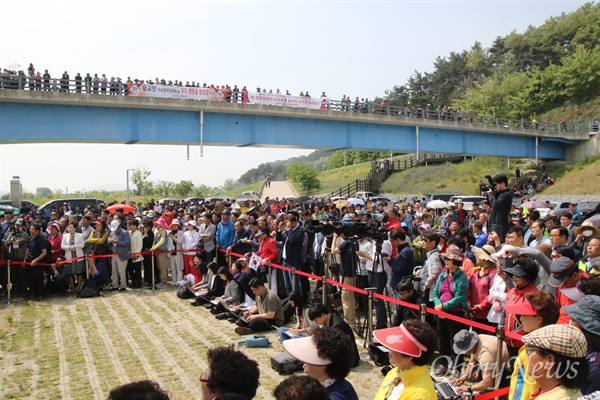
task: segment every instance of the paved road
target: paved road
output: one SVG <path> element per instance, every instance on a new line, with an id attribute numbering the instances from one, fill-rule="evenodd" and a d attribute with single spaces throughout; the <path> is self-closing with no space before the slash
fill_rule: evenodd
<path id="1" fill-rule="evenodd" d="M 281 198 L 287 196 L 298 196 L 298 194 L 290 183 L 289 181 L 271 181 L 270 187 L 264 186 L 261 201 L 263 201 L 267 197 L 273 199 L 277 197 Z"/>

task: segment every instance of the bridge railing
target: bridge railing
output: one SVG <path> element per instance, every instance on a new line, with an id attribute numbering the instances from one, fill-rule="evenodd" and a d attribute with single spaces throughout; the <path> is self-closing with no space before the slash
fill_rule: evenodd
<path id="1" fill-rule="evenodd" d="M 326 101 L 326 109 L 332 111 L 355 113 L 362 113 L 397 116 L 412 119 L 420 119 L 441 122 L 454 125 L 467 124 L 471 126 L 481 126 L 485 128 L 508 129 L 516 129 L 545 132 L 600 132 L 600 124 L 599 120 L 591 121 L 564 121 L 560 123 L 544 123 L 533 120 L 500 118 L 474 114 L 457 110 L 448 111 L 444 110 L 415 108 L 410 106 L 404 107 L 376 104 L 369 102 L 360 102 L 349 100 L 330 100 Z M 89 81 L 82 77 L 75 79 L 49 78 L 20 75 L 9 75 L 2 73 L 0 77 L 0 88 L 37 91 L 127 96 L 127 83 L 120 81 L 110 81 L 102 82 L 100 77 L 97 81 L 92 76 Z M 242 103 L 241 93 L 237 92 L 232 95 L 232 102 Z"/>

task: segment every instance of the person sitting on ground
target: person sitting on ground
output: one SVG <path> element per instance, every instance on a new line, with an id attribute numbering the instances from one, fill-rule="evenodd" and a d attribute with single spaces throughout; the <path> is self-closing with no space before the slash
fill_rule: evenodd
<path id="1" fill-rule="evenodd" d="M 240 301 L 239 288 L 230 271 L 225 267 L 220 267 L 218 271 L 219 278 L 224 282 L 225 287 L 223 295 L 215 298 L 214 300 L 219 302 L 209 311 L 217 317 L 221 314 L 225 314 L 220 319 L 225 319 L 229 308 L 233 306 L 239 305 Z"/>
<path id="2" fill-rule="evenodd" d="M 399 300 L 413 304 L 418 304 L 419 294 L 415 289 L 413 281 L 409 278 L 405 278 L 398 284 L 397 289 L 399 297 Z M 396 310 L 392 326 L 398 326 L 408 320 L 421 318 L 419 309 L 410 308 L 410 307 L 398 304 Z"/>
<path id="3" fill-rule="evenodd" d="M 438 337 L 434 329 L 428 324 L 416 319 L 411 319 L 396 327 L 386 329 L 376 330 L 372 333 L 379 343 L 389 349 L 389 359 L 394 368 L 387 373 L 375 396 L 375 400 L 425 400 L 437 398 L 433 383 L 429 374 L 427 364 L 437 349 Z"/>
<path id="4" fill-rule="evenodd" d="M 589 367 L 589 372 L 587 382 L 580 390 L 585 395 L 600 391 L 600 296 L 594 295 L 587 295 L 577 303 L 563 307 L 563 311 L 571 318 L 570 325 L 574 326 L 580 329 L 585 337 L 588 345 L 586 357 Z"/>
<path id="5" fill-rule="evenodd" d="M 315 330 L 312 336 L 282 342 L 284 349 L 291 355 L 304 363 L 304 373 L 317 379 L 327 389 L 331 400 L 358 400 L 358 397 L 351 383 L 345 379 L 352 367 L 353 356 L 348 350 L 350 343 L 349 337 L 337 329 L 326 327 L 322 327 Z"/>
<path id="6" fill-rule="evenodd" d="M 484 334 L 479 335 L 475 332 L 464 329 L 455 334 L 453 347 L 455 354 L 460 355 L 465 354 L 470 355 L 470 360 L 463 374 L 458 378 L 451 381 L 452 385 L 457 386 L 457 393 L 470 392 L 482 392 L 494 388 L 495 369 L 498 350 L 497 338 L 495 336 Z M 470 379 L 474 372 L 476 372 L 476 367 L 481 373 L 481 381 L 471 385 L 464 385 L 465 382 Z M 501 371 L 506 371 L 507 364 L 509 359 L 507 348 L 503 345 L 502 350 L 502 362 L 504 365 Z"/>
<path id="7" fill-rule="evenodd" d="M 252 278 L 249 283 L 252 292 L 255 296 L 256 305 L 250 310 L 243 313 L 246 323 L 242 318 L 237 322 L 238 326 L 234 331 L 240 335 L 248 335 L 256 332 L 269 331 L 275 326 L 282 326 L 284 318 L 281 300 L 279 298 L 276 293 L 268 289 L 260 278 Z"/>
<path id="8" fill-rule="evenodd" d="M 585 385 L 587 380 L 589 367 L 585 357 L 587 349 L 586 338 L 580 330 L 573 326 L 561 324 L 554 324 L 539 329 L 523 337 L 523 341 L 527 346 L 526 350 L 529 362 L 527 371 L 535 381 L 540 388 L 533 393 L 531 398 L 538 400 L 546 400 L 569 399 L 581 397 L 582 393 L 578 390 Z"/>
<path id="9" fill-rule="evenodd" d="M 273 392 L 273 395 L 276 400 L 329 400 L 330 398 L 326 388 L 314 377 L 307 375 L 294 375 L 279 383 Z"/>
<path id="10" fill-rule="evenodd" d="M 170 400 L 168 393 L 161 389 L 157 382 L 149 380 L 143 380 L 125 384 L 112 389 L 109 394 L 108 400 Z"/>
<path id="11" fill-rule="evenodd" d="M 209 284 L 209 278 L 207 264 L 203 262 L 200 254 L 196 254 L 193 258 L 193 267 L 196 271 L 196 273 L 190 273 L 184 276 L 184 280 L 177 282 L 175 286 L 188 287 L 194 291 L 198 290 L 205 285 Z M 197 277 L 201 277 L 200 281 Z"/>
<path id="12" fill-rule="evenodd" d="M 301 294 L 293 290 L 288 299 L 289 305 L 295 309 L 297 324 L 293 328 L 281 327 L 278 330 L 278 334 L 281 341 L 302 337 L 310 335 L 316 326 L 316 323 L 312 322 L 308 316 L 308 312 L 310 308 L 310 304 L 304 300 Z"/>
<path id="13" fill-rule="evenodd" d="M 259 366 L 256 361 L 249 358 L 243 353 L 235 349 L 234 344 L 227 347 L 222 346 L 209 349 L 207 353 L 208 365 L 206 369 L 200 376 L 202 395 L 202 400 L 212 400 L 218 397 L 227 394 L 238 394 L 250 399 L 254 398 L 259 384 L 259 379 L 260 375 Z"/>
<path id="14" fill-rule="evenodd" d="M 358 366 L 360 359 L 353 330 L 344 320 L 341 316 L 335 313 L 331 313 L 327 305 L 321 304 L 313 304 L 308 311 L 308 316 L 312 322 L 313 321 L 320 326 L 328 326 L 339 330 L 345 333 L 349 339 L 353 348 L 352 353 L 354 354 L 353 367 Z"/>
<path id="15" fill-rule="evenodd" d="M 196 298 L 194 302 L 190 303 L 194 306 L 198 306 L 209 303 L 213 299 L 217 297 L 222 296 L 224 292 L 223 280 L 219 278 L 218 273 L 218 264 L 215 262 L 210 262 L 207 267 L 209 271 L 209 286 L 204 288 L 200 288 L 199 294 Z"/>

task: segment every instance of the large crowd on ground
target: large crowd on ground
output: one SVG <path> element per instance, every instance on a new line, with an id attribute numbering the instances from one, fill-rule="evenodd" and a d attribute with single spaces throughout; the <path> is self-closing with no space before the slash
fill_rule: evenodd
<path id="1" fill-rule="evenodd" d="M 389 351 L 390 366 L 380 387 L 374 391 L 374 399 L 436 399 L 433 377 L 447 377 L 459 393 L 482 392 L 495 388 L 497 376 L 501 386 L 510 385 L 509 400 L 577 398 L 600 391 L 600 229 L 592 224 L 600 208 L 581 216 L 576 204 L 559 216 L 551 210 L 543 219 L 538 210 L 515 208 L 506 175 L 497 175 L 484 203 L 475 203 L 468 211 L 460 201 L 444 210 L 429 207 L 420 197 L 394 202 L 383 199 L 334 202 L 328 197 L 235 202 L 229 200 L 157 202 L 89 206 L 83 210 L 71 209 L 69 203 L 45 212 L 23 208 L 18 216 L 6 211 L 0 226 L 4 259 L 11 259 L 11 295 L 40 300 L 52 295 L 79 295 L 88 274 L 104 292 L 137 290 L 146 287 L 172 288 L 179 298 L 192 300 L 191 305 L 210 310 L 205 316 L 228 324 L 241 336 L 276 330 L 287 352 L 304 363 L 306 377 L 285 379 L 275 391 L 276 399 L 358 399 L 346 376 L 359 362 L 355 336 L 368 312 L 365 296 L 357 294 L 353 288 L 375 287 L 375 293 L 403 302 L 399 304 L 374 298 L 374 338 Z M 223 398 L 234 392 L 246 399 L 255 396 L 259 374 L 257 364 L 231 346 L 208 350 L 209 368 L 200 375 L 205 399 Z M 500 355 L 496 337 L 490 331 L 442 316 L 451 315 L 491 327 L 504 325 L 508 333 Z M 421 304 L 445 314 L 423 318 L 410 304 Z M 6 296 L 7 263 L 1 266 L 0 284 Z M 310 279 L 272 265 L 312 274 Z M 133 383 L 160 392 L 152 382 Z M 322 275 L 342 285 L 322 283 Z M 498 356 L 504 364 L 499 372 L 495 367 Z"/>
<path id="2" fill-rule="evenodd" d="M 219 85 L 187 81 L 162 79 L 157 77 L 153 79 L 124 78 L 112 76 L 108 78 L 106 74 L 87 73 L 83 76 L 80 72 L 71 77 L 67 70 L 54 79 L 47 68 L 43 73 L 30 63 L 26 71 L 22 70 L 5 68 L 0 74 L 0 89 L 27 89 L 35 91 L 52 91 L 109 95 L 127 95 L 129 85 L 159 85 L 175 87 L 191 87 L 209 89 L 222 93 L 224 99 L 228 102 L 242 102 L 245 92 L 249 91 L 246 86 L 231 85 L 227 84 Z M 478 122 L 490 124 L 506 124 L 501 118 L 475 115 L 473 110 L 466 111 L 443 104 L 436 107 L 429 104 L 414 104 L 409 100 L 404 107 L 389 107 L 388 103 L 383 99 L 375 103 L 364 97 L 356 96 L 353 101 L 351 97 L 344 94 L 341 100 L 332 103 L 324 90 L 319 97 L 324 105 L 324 109 L 334 109 L 338 111 L 383 114 L 396 113 L 409 117 L 471 123 Z M 515 123 L 521 128 L 544 130 L 548 127 L 534 116 L 530 121 L 523 116 Z M 270 89 L 258 87 L 254 90 L 258 93 L 273 94 L 291 96 L 290 90 Z M 570 126 L 563 118 L 553 129 L 563 132 L 573 129 L 580 129 L 576 126 Z M 590 130 L 596 132 L 600 129 L 600 118 L 595 118 L 590 124 Z M 298 93 L 299 97 L 311 97 L 308 91 L 303 90 Z"/>

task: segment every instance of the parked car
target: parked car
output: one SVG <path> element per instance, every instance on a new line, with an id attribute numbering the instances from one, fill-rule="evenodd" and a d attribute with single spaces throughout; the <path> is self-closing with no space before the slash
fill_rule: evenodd
<path id="1" fill-rule="evenodd" d="M 457 194 L 432 194 L 429 200 L 429 201 L 438 200 L 442 200 L 448 202 L 453 196 L 457 196 Z"/>
<path id="2" fill-rule="evenodd" d="M 205 200 L 204 198 L 200 197 L 189 197 L 183 200 L 187 203 L 199 204 Z"/>
<path id="3" fill-rule="evenodd" d="M 65 199 L 55 199 L 48 202 L 39 207 L 38 211 L 42 211 L 48 215 L 53 207 L 55 207 L 58 209 L 65 204 L 70 203 L 71 210 L 78 213 L 82 213 L 85 208 L 89 206 L 91 207 L 95 207 L 98 205 L 104 205 L 105 203 L 103 200 L 95 198 L 69 198 Z"/>
<path id="4" fill-rule="evenodd" d="M 39 207 L 39 205 L 35 203 L 28 200 L 22 200 L 21 202 L 21 206 L 24 207 L 29 207 L 30 209 L 34 207 Z M 14 206 L 11 200 L 1 200 L 0 203 L 0 205 L 10 205 Z"/>
<path id="5" fill-rule="evenodd" d="M 363 199 L 374 197 L 375 197 L 375 194 L 373 192 L 367 191 L 358 191 L 355 196 L 356 198 Z"/>
<path id="6" fill-rule="evenodd" d="M 555 212 L 557 216 L 559 216 L 563 213 L 569 211 L 569 204 L 572 202 L 550 202 L 550 203 L 553 207 L 553 209 Z"/>
<path id="7" fill-rule="evenodd" d="M 577 207 L 580 211 L 582 216 L 585 216 L 587 212 L 593 210 L 598 206 L 599 202 L 582 202 L 577 205 Z"/>
<path id="8" fill-rule="evenodd" d="M 158 200 L 158 204 L 171 204 L 171 205 L 176 203 L 177 201 L 176 199 L 170 198 L 163 198 Z"/>
<path id="9" fill-rule="evenodd" d="M 248 201 L 256 201 L 260 200 L 260 199 L 257 193 L 253 191 L 244 191 L 240 196 L 235 199 L 239 202 Z"/>
<path id="10" fill-rule="evenodd" d="M 463 203 L 464 207 L 465 210 L 469 210 L 472 209 L 473 203 L 482 203 L 482 202 L 487 200 L 487 198 L 482 196 L 470 196 L 466 195 L 464 196 L 453 196 L 448 202 L 449 205 L 455 205 L 455 203 L 459 201 Z"/>

